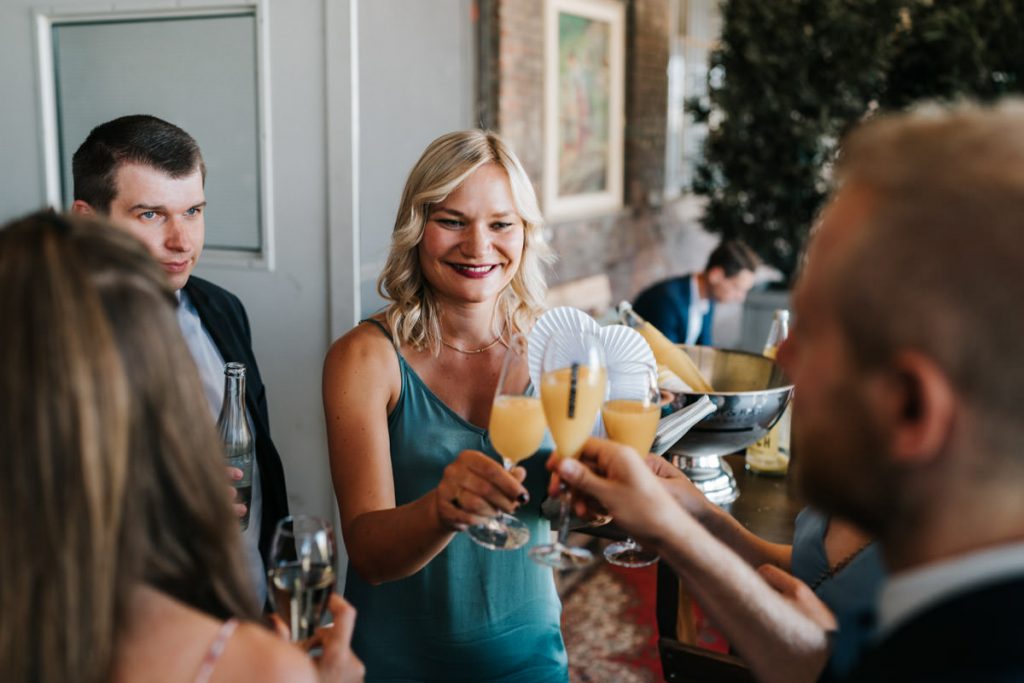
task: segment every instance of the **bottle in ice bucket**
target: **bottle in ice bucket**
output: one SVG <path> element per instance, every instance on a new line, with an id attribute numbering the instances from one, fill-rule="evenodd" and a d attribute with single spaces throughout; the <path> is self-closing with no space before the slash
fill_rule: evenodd
<path id="1" fill-rule="evenodd" d="M 622 301 L 617 308 L 620 319 L 623 324 L 634 329 L 648 342 L 658 364 L 667 367 L 696 393 L 713 393 L 711 385 L 702 375 L 688 354 L 681 348 L 669 340 L 665 335 L 635 312 L 629 302 Z"/>
<path id="2" fill-rule="evenodd" d="M 246 505 L 246 512 L 240 519 L 241 529 L 246 530 L 249 522 L 249 509 L 251 505 L 253 460 L 254 456 L 254 442 L 248 423 L 245 405 L 245 364 L 236 362 L 229 362 L 224 365 L 225 383 L 223 404 L 217 423 L 218 432 L 224 447 L 228 466 L 240 469 L 244 476 L 239 480 L 232 480 L 231 484 L 237 491 L 236 502 Z"/>
<path id="3" fill-rule="evenodd" d="M 746 449 L 746 469 L 759 474 L 783 476 L 787 470 L 790 458 L 791 406 L 787 406 L 782 416 L 769 433 Z M 789 311 L 785 309 L 776 309 L 772 324 L 762 355 L 775 360 L 780 344 L 788 337 L 789 327 Z"/>

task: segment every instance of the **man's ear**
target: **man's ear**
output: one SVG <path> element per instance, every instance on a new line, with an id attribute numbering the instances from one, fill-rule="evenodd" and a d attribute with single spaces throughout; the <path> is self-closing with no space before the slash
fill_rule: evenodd
<path id="1" fill-rule="evenodd" d="M 930 462 L 943 451 L 950 437 L 957 409 L 957 394 L 945 372 L 930 358 L 916 351 L 906 351 L 896 357 L 891 369 L 889 391 L 893 392 L 888 400 L 883 399 L 888 406 L 890 426 L 891 452 L 896 460 L 910 464 Z"/>
<path id="2" fill-rule="evenodd" d="M 714 266 L 706 271 L 705 276 L 708 282 L 716 285 L 722 282 L 725 277 L 725 270 L 720 266 Z"/>
<path id="3" fill-rule="evenodd" d="M 95 215 L 96 213 L 90 204 L 80 199 L 75 199 L 71 206 L 71 213 L 83 215 Z"/>

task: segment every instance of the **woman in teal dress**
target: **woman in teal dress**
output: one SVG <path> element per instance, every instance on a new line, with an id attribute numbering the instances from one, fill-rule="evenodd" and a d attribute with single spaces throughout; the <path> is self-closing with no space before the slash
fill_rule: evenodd
<path id="1" fill-rule="evenodd" d="M 549 527 L 539 508 L 547 480 L 543 452 L 507 473 L 487 440 L 486 427 L 505 350 L 512 334 L 528 331 L 541 311 L 545 290 L 541 269 L 551 254 L 541 235 L 542 221 L 533 189 L 518 160 L 499 137 L 479 130 L 447 134 L 432 142 L 410 173 L 400 203 L 389 255 L 377 288 L 390 303 L 384 311 L 335 341 L 325 361 L 323 389 L 332 474 L 349 561 L 345 595 L 359 611 L 353 647 L 366 666 L 368 681 L 421 681 L 564 682 L 568 680 L 566 656 L 559 626 L 560 608 L 551 571 L 529 562 L 527 550 L 493 551 L 474 544 L 462 531 L 500 510 L 514 513 L 530 527 L 531 545 L 547 541 Z"/>

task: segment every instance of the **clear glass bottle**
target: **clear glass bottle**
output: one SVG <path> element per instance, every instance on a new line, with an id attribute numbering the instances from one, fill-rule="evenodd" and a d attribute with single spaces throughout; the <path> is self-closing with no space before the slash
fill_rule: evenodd
<path id="1" fill-rule="evenodd" d="M 245 376 L 246 368 L 243 363 L 229 362 L 224 365 L 225 380 L 224 397 L 220 414 L 217 423 L 217 429 L 224 447 L 227 466 L 240 469 L 244 476 L 239 480 L 232 480 L 231 484 L 237 491 L 236 502 L 246 505 L 246 512 L 240 519 L 241 529 L 245 530 L 248 526 L 252 492 L 252 479 L 255 445 L 248 423 L 245 405 Z"/>
<path id="2" fill-rule="evenodd" d="M 759 474 L 782 476 L 787 472 L 790 456 L 791 407 L 787 406 L 782 416 L 769 433 L 747 448 L 745 461 L 747 470 Z M 774 313 L 773 321 L 762 354 L 774 360 L 781 345 L 789 335 L 789 311 L 785 309 L 777 309 Z"/>
<path id="3" fill-rule="evenodd" d="M 789 311 L 786 309 L 776 309 L 774 312 L 773 321 L 762 354 L 774 360 L 777 354 L 779 346 L 788 338 L 789 332 Z"/>

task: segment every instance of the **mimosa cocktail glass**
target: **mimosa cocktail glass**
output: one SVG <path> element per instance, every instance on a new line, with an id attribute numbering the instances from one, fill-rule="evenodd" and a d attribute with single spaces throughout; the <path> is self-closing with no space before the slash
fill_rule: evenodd
<path id="1" fill-rule="evenodd" d="M 648 363 L 632 362 L 615 366 L 615 379 L 609 399 L 602 407 L 603 424 L 610 440 L 631 447 L 642 459 L 649 453 L 655 437 L 661 413 L 656 367 Z M 605 547 L 604 556 L 607 561 L 618 566 L 631 567 L 644 567 L 657 561 L 657 554 L 643 547 L 629 536 L 624 540 Z"/>
<path id="2" fill-rule="evenodd" d="M 545 429 L 545 420 L 540 398 L 532 392 L 528 393 L 529 384 L 526 337 L 514 335 L 506 352 L 491 411 L 488 428 L 491 444 L 500 456 L 506 471 L 536 453 L 542 443 Z M 506 512 L 500 512 L 487 523 L 472 526 L 467 530 L 471 539 L 484 547 L 499 550 L 514 550 L 529 542 L 530 534 L 526 524 Z"/>
<path id="3" fill-rule="evenodd" d="M 607 378 L 604 350 L 599 338 L 592 334 L 557 332 L 549 338 L 543 357 L 540 393 L 546 420 L 560 457 L 578 458 L 585 442 L 592 432 L 606 390 Z M 572 547 L 566 544 L 569 521 L 570 494 L 566 491 L 560 495 L 560 507 L 557 521 L 558 537 L 556 542 L 534 547 L 529 554 L 534 561 L 559 569 L 573 569 L 582 567 L 593 561 L 592 553 L 583 548 Z"/>

